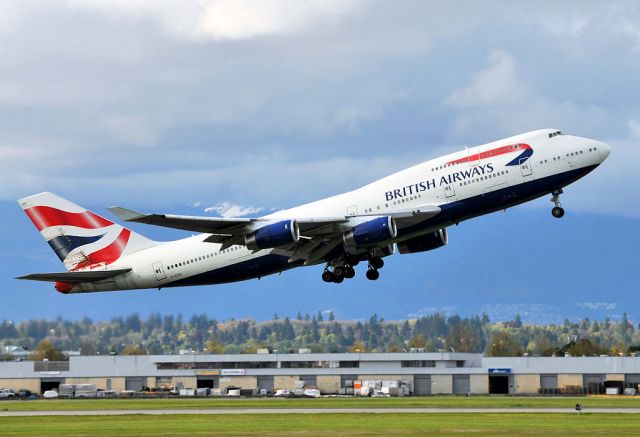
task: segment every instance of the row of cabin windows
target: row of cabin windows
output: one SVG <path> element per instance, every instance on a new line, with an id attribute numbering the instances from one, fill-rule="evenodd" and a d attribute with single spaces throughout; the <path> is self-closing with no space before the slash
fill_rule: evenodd
<path id="1" fill-rule="evenodd" d="M 466 181 L 459 183 L 459 186 L 464 186 L 479 182 L 493 178 L 504 175 L 508 174 L 508 170 L 505 170 L 494 173 L 477 178 Z"/>
<path id="2" fill-rule="evenodd" d="M 180 267 L 184 266 L 208 259 L 219 255 L 220 254 L 227 253 L 233 251 L 241 250 L 241 246 L 232 246 L 228 248 L 218 252 L 212 252 L 202 256 L 197 257 L 184 261 L 175 263 L 171 265 L 167 266 L 167 270 L 171 270 Z"/>
<path id="3" fill-rule="evenodd" d="M 586 152 L 592 153 L 597 151 L 597 148 L 593 147 L 595 148 L 590 148 L 587 150 L 581 150 L 574 152 L 568 153 L 564 156 L 567 158 L 574 156 L 577 156 Z M 561 156 L 557 156 L 552 158 L 553 161 L 559 161 L 562 159 Z M 547 160 L 545 160 L 544 159 L 544 163 L 547 163 Z M 540 162 L 541 165 L 543 162 L 541 161 Z"/>
<path id="4" fill-rule="evenodd" d="M 422 197 L 421 193 L 416 195 L 410 196 L 405 199 L 401 199 L 392 202 L 392 205 L 400 205 L 401 203 L 405 203 L 416 200 Z M 364 213 L 372 213 L 374 209 L 373 208 L 365 208 Z M 383 207 L 388 208 L 389 207 L 389 203 L 385 203 Z M 378 205 L 377 204 L 376 209 L 376 210 L 380 210 L 382 206 Z"/>

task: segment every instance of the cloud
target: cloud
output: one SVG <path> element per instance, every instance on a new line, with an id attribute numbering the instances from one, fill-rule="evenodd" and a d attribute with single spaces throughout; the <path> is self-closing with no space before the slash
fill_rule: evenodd
<path id="1" fill-rule="evenodd" d="M 619 184 L 620 179 L 638 180 L 630 165 L 637 156 L 639 91 L 631 86 L 640 71 L 640 63 L 634 51 L 638 41 L 629 29 L 640 15 L 635 3 L 597 4 L 541 2 L 531 6 L 505 6 L 504 2 L 466 3 L 462 9 L 436 2 L 288 1 L 249 2 L 145 0 L 135 1 L 70 0 L 63 2 L 6 2 L 0 6 L 0 57 L 0 199 L 12 199 L 35 191 L 50 190 L 81 200 L 97 195 L 156 206 L 183 205 L 196 199 L 225 199 L 236 204 L 289 205 L 344 191 L 446 152 L 544 126 L 609 141 L 615 150 L 603 167 L 588 177 L 598 184 L 571 186 L 572 208 L 640 217 L 640 207 L 623 199 L 632 197 L 633 183 Z M 587 190 L 593 190 L 607 207 L 595 205 Z M 567 20 L 568 32 L 558 32 L 556 24 Z M 162 197 L 145 195 L 154 190 L 162 191 Z"/>
<path id="2" fill-rule="evenodd" d="M 585 308 L 593 310 L 612 310 L 616 309 L 617 305 L 618 304 L 614 302 L 608 303 L 610 302 L 583 302 L 581 303 L 577 303 L 577 306 L 581 308 Z"/>
<path id="3" fill-rule="evenodd" d="M 257 207 L 236 205 L 228 202 L 224 202 L 205 208 L 204 211 L 209 213 L 214 212 L 218 215 L 226 218 L 241 217 L 250 215 L 258 213 L 263 211 L 265 209 L 262 207 Z"/>
<path id="4" fill-rule="evenodd" d="M 126 0 L 118 0 L 106 2 L 102 0 L 73 0 L 67 4 L 73 8 L 96 10 L 115 19 L 129 18 L 153 20 L 167 33 L 174 36 L 191 39 L 238 40 L 273 35 L 301 32 L 318 25 L 329 25 L 344 16 L 356 11 L 361 0 L 311 0 L 302 2 L 295 0 L 263 0 L 259 1 L 241 0 L 206 0 L 200 1 L 140 0 L 133 2 Z"/>
<path id="5" fill-rule="evenodd" d="M 523 85 L 519 83 L 517 75 L 515 58 L 505 51 L 495 49 L 490 51 L 488 58 L 489 67 L 474 74 L 469 85 L 464 88 L 457 90 L 447 99 L 447 103 L 460 108 L 467 108 L 493 106 L 501 106 L 517 104 L 523 101 L 526 96 Z"/>

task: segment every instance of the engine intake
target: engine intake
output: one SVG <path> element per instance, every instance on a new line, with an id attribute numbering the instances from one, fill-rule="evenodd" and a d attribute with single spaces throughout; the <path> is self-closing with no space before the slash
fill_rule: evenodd
<path id="1" fill-rule="evenodd" d="M 428 251 L 442 247 L 448 243 L 448 235 L 445 227 L 434 232 L 397 243 L 398 252 L 401 254 L 407 254 Z"/>
<path id="2" fill-rule="evenodd" d="M 245 236 L 245 245 L 251 250 L 255 250 L 273 248 L 296 242 L 300 239 L 300 233 L 298 223 L 294 220 L 287 220 L 264 226 Z"/>
<path id="3" fill-rule="evenodd" d="M 343 241 L 347 247 L 365 246 L 389 240 L 396 237 L 397 233 L 397 228 L 395 222 L 392 217 L 384 216 L 357 225 L 343 235 Z"/>

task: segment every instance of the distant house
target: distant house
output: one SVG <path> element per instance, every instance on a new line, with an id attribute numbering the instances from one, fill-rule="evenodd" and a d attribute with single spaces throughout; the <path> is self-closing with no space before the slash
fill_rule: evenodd
<path id="1" fill-rule="evenodd" d="M 10 345 L 6 345 L 8 346 L 3 346 L 2 350 L 4 354 L 14 356 L 12 357 L 19 358 L 26 358 L 30 355 L 30 351 L 29 351 L 24 348 L 20 346 Z"/>

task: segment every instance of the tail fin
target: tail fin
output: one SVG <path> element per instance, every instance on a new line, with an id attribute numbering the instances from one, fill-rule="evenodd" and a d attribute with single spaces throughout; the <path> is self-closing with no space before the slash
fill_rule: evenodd
<path id="1" fill-rule="evenodd" d="M 45 192 L 17 200 L 30 219 L 69 271 L 75 270 L 90 266 L 108 265 L 118 260 L 121 256 L 153 246 L 157 243 L 131 231 L 75 204 L 51 193 Z"/>

